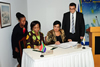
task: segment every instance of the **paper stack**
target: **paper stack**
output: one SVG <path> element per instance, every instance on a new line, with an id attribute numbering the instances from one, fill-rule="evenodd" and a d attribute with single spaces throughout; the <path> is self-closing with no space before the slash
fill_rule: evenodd
<path id="1" fill-rule="evenodd" d="M 65 42 L 67 43 L 62 43 L 59 45 L 54 45 L 57 47 L 64 48 L 64 49 L 76 46 L 78 43 L 76 42 Z"/>

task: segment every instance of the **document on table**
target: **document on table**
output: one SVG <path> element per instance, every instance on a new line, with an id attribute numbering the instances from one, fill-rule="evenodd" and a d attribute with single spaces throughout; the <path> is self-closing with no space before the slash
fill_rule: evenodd
<path id="1" fill-rule="evenodd" d="M 78 43 L 76 42 L 65 42 L 67 43 L 62 43 L 59 45 L 54 45 L 57 47 L 64 48 L 64 49 L 76 46 Z"/>

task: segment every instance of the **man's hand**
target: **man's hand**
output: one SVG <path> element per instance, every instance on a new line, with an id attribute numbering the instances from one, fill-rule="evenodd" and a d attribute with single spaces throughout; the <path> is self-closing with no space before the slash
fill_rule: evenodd
<path id="1" fill-rule="evenodd" d="M 58 41 L 55 42 L 56 45 L 60 45 L 60 42 Z"/>
<path id="2" fill-rule="evenodd" d="M 73 39 L 68 39 L 69 42 L 73 41 L 71 40 Z"/>
<path id="3" fill-rule="evenodd" d="M 81 41 L 84 37 L 80 36 Z"/>

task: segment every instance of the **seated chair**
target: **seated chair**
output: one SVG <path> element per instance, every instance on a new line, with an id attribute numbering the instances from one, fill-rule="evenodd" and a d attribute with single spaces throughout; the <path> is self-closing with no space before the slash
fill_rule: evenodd
<path id="1" fill-rule="evenodd" d="M 23 37 L 19 42 L 20 56 L 22 57 L 22 53 L 24 48 L 26 48 L 26 37 Z"/>

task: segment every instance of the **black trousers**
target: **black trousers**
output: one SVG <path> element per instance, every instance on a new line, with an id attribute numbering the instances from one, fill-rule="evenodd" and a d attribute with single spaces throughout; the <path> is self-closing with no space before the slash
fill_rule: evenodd
<path id="1" fill-rule="evenodd" d="M 17 58 L 17 60 L 20 66 L 21 67 L 21 58 Z"/>
<path id="2" fill-rule="evenodd" d="M 81 41 L 80 37 L 77 37 L 75 32 L 73 35 L 72 32 L 71 34 L 70 32 L 69 39 L 72 39 L 72 41 L 78 41 L 76 42 L 81 43 Z"/>

